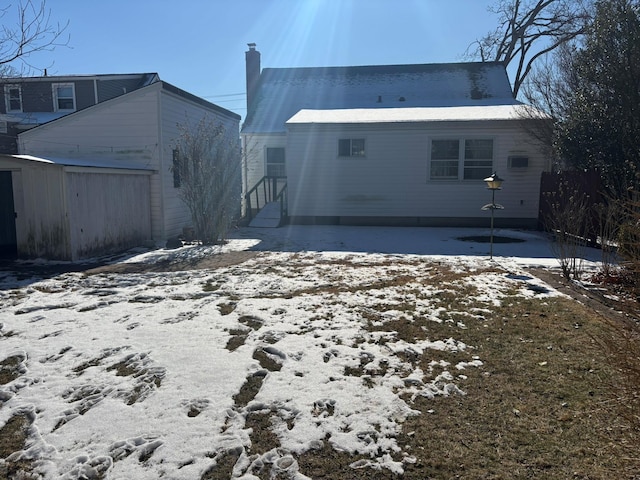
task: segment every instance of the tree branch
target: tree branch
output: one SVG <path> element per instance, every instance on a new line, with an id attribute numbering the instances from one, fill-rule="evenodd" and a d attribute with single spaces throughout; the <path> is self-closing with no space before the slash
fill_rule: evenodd
<path id="1" fill-rule="evenodd" d="M 7 66 L 18 61 L 32 67 L 28 60 L 29 56 L 37 52 L 46 51 L 52 51 L 55 47 L 68 45 L 69 39 L 65 35 L 69 22 L 63 25 L 51 22 L 51 12 L 46 6 L 46 0 L 36 3 L 32 0 L 26 0 L 17 4 L 16 19 L 15 24 L 2 26 L 0 32 L 0 66 Z M 9 7 L 0 10 L 0 18 L 7 18 L 10 12 Z"/>

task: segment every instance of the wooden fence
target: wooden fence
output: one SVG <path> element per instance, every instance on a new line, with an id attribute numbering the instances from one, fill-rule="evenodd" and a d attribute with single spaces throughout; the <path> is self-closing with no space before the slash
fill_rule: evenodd
<path id="1" fill-rule="evenodd" d="M 594 206 L 604 200 L 599 172 L 595 171 L 565 171 L 563 172 L 543 172 L 541 179 L 540 195 L 539 228 L 545 230 L 545 219 L 552 213 L 551 201 L 561 203 L 560 208 L 564 207 L 562 203 L 567 202 L 570 195 L 579 195 L 583 196 L 590 214 L 589 228 L 587 232 L 587 239 L 590 244 L 596 245 L 600 227 L 600 218 Z"/>

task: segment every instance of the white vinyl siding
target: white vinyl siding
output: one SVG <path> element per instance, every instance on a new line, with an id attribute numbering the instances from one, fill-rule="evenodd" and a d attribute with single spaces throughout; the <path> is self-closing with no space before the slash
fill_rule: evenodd
<path id="1" fill-rule="evenodd" d="M 161 128 L 160 136 L 162 141 L 161 152 L 161 162 L 158 168 L 161 173 L 159 189 L 162 193 L 162 203 L 158 200 L 158 205 L 163 210 L 156 212 L 163 220 L 163 231 L 162 238 L 171 238 L 183 234 L 183 228 L 193 226 L 191 215 L 187 206 L 179 196 L 181 190 L 174 187 L 174 178 L 171 168 L 173 161 L 173 151 L 181 133 L 180 127 L 188 124 L 195 127 L 201 119 L 205 116 L 210 120 L 222 122 L 227 132 L 238 132 L 239 126 L 237 120 L 232 120 L 165 90 L 161 90 L 160 108 Z M 240 180 L 240 172 L 238 167 L 238 183 Z M 240 200 L 238 197 L 238 209 Z M 238 163 L 240 159 L 238 154 Z"/>
<path id="2" fill-rule="evenodd" d="M 137 91 L 127 96 L 120 97 L 77 112 L 57 121 L 23 133 L 19 139 L 19 151 L 23 154 L 69 158 L 102 158 L 113 159 L 155 170 L 150 180 L 152 227 L 152 235 L 154 239 L 161 239 L 162 227 L 162 211 L 159 173 L 158 122 L 158 89 L 154 85 L 145 91 Z"/>
<path id="3" fill-rule="evenodd" d="M 430 154 L 432 139 L 491 139 L 493 154 L 492 166 L 505 181 L 499 198 L 506 210 L 499 214 L 515 218 L 537 219 L 539 197 L 540 175 L 548 164 L 533 146 L 529 152 L 530 168 L 516 172 L 507 170 L 507 159 L 511 151 L 527 143 L 527 138 L 517 127 L 515 122 L 463 122 L 459 124 L 434 122 L 429 124 L 323 126 L 304 124 L 290 126 L 287 141 L 289 197 L 289 215 L 303 217 L 332 217 L 485 218 L 487 213 L 480 209 L 487 201 L 486 185 L 482 180 L 454 181 L 425 181 L 430 175 L 430 164 L 426 159 Z M 336 141 L 341 138 L 362 138 L 367 138 L 367 162 L 347 162 L 335 156 Z M 458 179 L 462 178 L 464 147 L 464 142 L 458 160 Z"/>

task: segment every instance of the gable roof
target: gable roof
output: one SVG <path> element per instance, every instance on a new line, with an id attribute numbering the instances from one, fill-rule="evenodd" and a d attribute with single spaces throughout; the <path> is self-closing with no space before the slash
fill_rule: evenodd
<path id="1" fill-rule="evenodd" d="M 198 104 L 206 108 L 238 121 L 241 119 L 241 116 L 231 111 L 188 92 L 164 81 L 161 81 L 162 89 L 168 92 L 170 92 L 185 99 Z"/>
<path id="2" fill-rule="evenodd" d="M 164 81 L 159 80 L 148 85 L 111 99 L 74 112 L 66 113 L 62 116 L 52 118 L 45 123 L 40 124 L 19 134 L 19 136 L 24 138 L 39 134 L 39 132 L 53 124 L 57 124 L 61 122 L 73 121 L 80 118 L 84 115 L 90 115 L 94 112 L 109 108 L 118 102 L 126 102 L 135 96 L 144 95 L 149 91 L 157 90 L 168 92 L 174 95 L 178 96 L 186 101 L 190 101 L 219 114 L 224 115 L 234 120 L 239 121 L 241 117 L 236 113 L 226 109 L 190 93 Z"/>
<path id="3" fill-rule="evenodd" d="M 243 133 L 285 133 L 285 121 L 301 110 L 366 109 L 485 105 L 511 105 L 520 103 L 514 99 L 505 66 L 498 62 L 457 63 L 342 67 L 324 67 L 263 69 L 254 100 L 242 129 Z"/>
<path id="4" fill-rule="evenodd" d="M 41 84 L 70 83 L 78 84 L 78 82 L 90 83 L 94 86 L 91 95 L 95 99 L 90 106 L 115 98 L 124 94 L 150 85 L 160 81 L 159 74 L 152 72 L 147 73 L 77 75 L 63 75 L 28 77 L 14 77 L 0 78 L 0 85 L 19 85 L 23 87 Z M 23 130 L 52 121 L 88 107 L 82 106 L 71 112 L 67 111 L 51 111 L 52 105 L 42 111 L 35 111 L 32 104 L 26 111 L 17 112 L 0 113 L 0 120 L 15 123 L 19 129 Z M 22 92 L 23 101 L 26 95 L 35 96 L 40 99 L 42 95 L 42 90 L 35 92 Z"/>

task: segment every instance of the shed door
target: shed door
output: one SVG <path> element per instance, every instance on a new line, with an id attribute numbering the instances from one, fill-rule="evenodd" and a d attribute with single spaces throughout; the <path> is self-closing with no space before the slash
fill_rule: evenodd
<path id="1" fill-rule="evenodd" d="M 16 229 L 12 179 L 11 171 L 0 171 L 0 256 L 14 256 L 17 252 Z"/>

